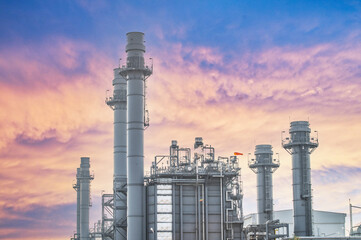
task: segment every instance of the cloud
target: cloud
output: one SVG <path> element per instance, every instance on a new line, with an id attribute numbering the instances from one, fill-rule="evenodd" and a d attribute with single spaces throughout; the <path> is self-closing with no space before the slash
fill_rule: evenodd
<path id="1" fill-rule="evenodd" d="M 76 204 L 66 204 L 64 205 L 55 205 L 50 207 L 46 207 L 41 205 L 33 205 L 26 211 L 22 210 L 20 211 L 10 207 L 1 207 L 0 211 L 5 214 L 0 217 L 0 239 L 7 239 L 60 239 L 64 237 L 64 231 L 66 231 L 70 228 L 75 228 L 76 210 Z M 51 222 L 51 227 L 48 226 Z M 68 234 L 70 237 L 71 233 Z"/>
<path id="2" fill-rule="evenodd" d="M 280 152 L 281 167 L 274 175 L 275 209 L 292 208 L 291 171 L 291 156 L 283 150 L 280 141 L 280 132 L 289 128 L 289 120 L 306 120 L 310 116 L 311 128 L 319 132 L 320 147 L 311 155 L 311 162 L 314 172 L 315 206 L 327 208 L 326 210 L 342 210 L 339 206 L 347 194 L 358 200 L 361 196 L 350 184 L 359 175 L 346 174 L 354 166 L 358 166 L 360 151 L 357 143 L 361 141 L 360 136 L 354 134 L 360 129 L 360 57 L 356 54 L 361 48 L 359 43 L 347 42 L 343 45 L 323 44 L 305 48 L 277 47 L 261 52 L 229 57 L 219 49 L 205 46 L 192 46 L 179 43 L 162 42 L 162 49 L 152 49 L 150 45 L 147 57 L 152 56 L 154 60 L 154 75 L 147 80 L 147 103 L 150 113 L 150 126 L 145 133 L 145 163 L 147 170 L 155 155 L 169 152 L 170 140 L 177 139 L 181 146 L 191 147 L 195 137 L 202 136 L 205 142 L 215 147 L 217 155 L 228 156 L 235 151 L 253 152 L 255 144 L 266 143 L 272 144 L 275 152 Z M 0 85 L 4 92 L 0 97 L 0 125 L 3 132 L 0 138 L 0 192 L 2 196 L 0 203 L 0 217 L 6 217 L 10 208 L 21 216 L 9 222 L 15 224 L 18 218 L 19 223 L 30 224 L 26 218 L 36 206 L 51 209 L 57 205 L 74 204 L 76 192 L 71 188 L 80 156 L 91 156 L 91 168 L 95 170 L 95 179 L 92 184 L 93 194 L 98 196 L 103 189 L 110 193 L 112 188 L 112 111 L 104 105 L 105 90 L 110 88 L 112 78 L 111 69 L 115 64 L 113 60 L 87 43 L 61 38 L 53 38 L 42 44 L 16 49 L 1 49 L 0 70 Z M 245 195 L 244 212 L 254 211 L 256 175 L 248 169 L 247 160 L 244 156 L 240 161 Z M 320 204 L 334 186 L 340 194 L 336 200 L 324 205 Z M 342 174 L 350 176 L 347 183 L 340 178 Z M 330 166 L 344 166 L 340 173 Z M 58 214 L 65 218 L 69 214 L 65 211 Z M 333 182 L 332 186 L 327 182 L 329 177 Z M 10 229 L 6 234 L 16 234 Z"/>

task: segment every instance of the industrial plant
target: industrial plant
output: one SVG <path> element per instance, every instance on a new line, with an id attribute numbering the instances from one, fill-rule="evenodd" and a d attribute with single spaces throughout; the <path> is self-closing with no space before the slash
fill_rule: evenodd
<path id="1" fill-rule="evenodd" d="M 90 159 L 82 156 L 80 166 L 76 173 L 76 183 L 72 186 L 76 190 L 77 206 L 76 230 L 71 240 L 199 240 L 294 239 L 357 239 L 357 233 L 361 232 L 361 228 L 350 228 L 353 236 L 345 237 L 345 220 L 346 214 L 317 211 L 312 208 L 311 168 L 310 154 L 319 146 L 317 132 L 312 132 L 308 121 L 294 121 L 290 123 L 289 135 L 282 131 L 282 146 L 291 155 L 293 183 L 293 209 L 274 212 L 273 193 L 278 187 L 273 188 L 273 175 L 280 166 L 278 155 L 273 153 L 272 145 L 266 144 L 255 145 L 254 157 L 248 153 L 248 167 L 256 174 L 257 184 L 257 213 L 244 216 L 242 207 L 243 197 L 242 181 L 238 156 L 244 154 L 235 152 L 226 156 L 216 156 L 215 147 L 208 143 L 201 137 L 195 137 L 194 146 L 183 146 L 176 140 L 170 141 L 169 152 L 155 156 L 148 175 L 144 175 L 144 131 L 149 125 L 148 111 L 146 107 L 145 97 L 146 81 L 153 71 L 153 66 L 145 63 L 144 57 L 145 51 L 144 34 L 140 32 L 129 32 L 127 36 L 126 55 L 126 64 L 114 69 L 113 95 L 106 98 L 106 104 L 114 111 L 114 160 L 113 193 L 102 193 L 102 218 L 94 226 L 89 226 L 90 184 L 94 178 L 90 171 Z M 329 236 L 335 232 L 339 234 Z"/>

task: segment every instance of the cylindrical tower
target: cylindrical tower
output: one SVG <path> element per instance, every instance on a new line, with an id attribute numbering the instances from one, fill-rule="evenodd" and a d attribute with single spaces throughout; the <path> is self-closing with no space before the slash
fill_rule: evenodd
<path id="1" fill-rule="evenodd" d="M 255 147 L 255 159 L 251 159 L 248 164 L 252 171 L 257 174 L 257 197 L 258 219 L 258 224 L 265 224 L 269 220 L 273 220 L 273 196 L 272 173 L 278 169 L 280 165 L 278 159 L 273 159 L 273 153 L 271 145 L 262 144 Z"/>
<path id="2" fill-rule="evenodd" d="M 170 148 L 170 160 L 169 158 L 170 167 L 175 167 L 179 165 L 179 145 L 178 147 L 177 142 L 176 140 L 172 140 Z"/>
<path id="3" fill-rule="evenodd" d="M 76 238 L 79 239 L 80 229 L 80 190 L 80 179 L 81 173 L 80 168 L 77 168 L 76 180 L 76 184 L 73 185 L 73 187 L 75 190 L 77 194 L 77 217 L 76 234 Z"/>
<path id="4" fill-rule="evenodd" d="M 113 97 L 107 98 L 106 102 L 114 111 L 114 171 L 113 180 L 114 202 L 114 240 L 126 240 L 127 216 L 127 191 L 126 187 L 127 181 L 127 168 L 126 143 L 127 139 L 126 128 L 127 96 L 126 81 L 122 75 L 120 75 L 120 68 L 114 69 L 114 74 L 113 87 L 114 85 Z"/>
<path id="5" fill-rule="evenodd" d="M 90 161 L 89 157 L 81 157 L 80 172 L 80 190 L 79 188 L 80 194 L 80 239 L 83 240 L 89 240 L 89 215 L 90 195 L 90 180 L 94 179 L 91 177 L 89 169 L 90 169 Z"/>
<path id="6" fill-rule="evenodd" d="M 150 76 L 152 72 L 144 63 L 144 55 L 145 51 L 144 38 L 144 34 L 140 32 L 131 32 L 127 34 L 127 43 L 126 47 L 127 57 L 127 62 L 125 67 L 121 68 L 120 74 L 126 77 L 127 83 L 127 164 L 127 180 L 128 198 L 127 219 L 128 223 L 127 232 L 127 238 L 133 240 L 140 240 L 145 239 L 144 204 L 144 132 L 145 90 L 144 86 L 146 77 Z"/>
<path id="7" fill-rule="evenodd" d="M 290 123 L 290 131 L 289 129 L 290 136 L 282 140 L 282 144 L 285 150 L 287 150 L 292 156 L 293 189 L 294 224 L 294 232 L 295 236 L 312 236 L 312 203 L 311 180 L 310 155 L 318 146 L 318 139 L 310 137 L 311 130 L 309 127 L 309 122 L 305 121 L 295 121 Z"/>

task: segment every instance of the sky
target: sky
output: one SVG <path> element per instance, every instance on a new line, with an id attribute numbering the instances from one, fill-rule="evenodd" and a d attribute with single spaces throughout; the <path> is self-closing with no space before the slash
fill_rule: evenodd
<path id="1" fill-rule="evenodd" d="M 253 153 L 256 144 L 272 144 L 274 153 L 279 153 L 281 166 L 274 174 L 274 210 L 292 209 L 291 157 L 281 146 L 281 131 L 288 132 L 290 121 L 308 120 L 313 133 L 317 130 L 320 144 L 311 156 L 313 199 L 313 208 L 318 210 L 348 213 L 348 200 L 361 207 L 361 190 L 359 182 L 361 177 L 361 1 L 283 1 L 250 0 L 238 1 L 167 1 L 163 0 L 141 1 L 54 0 L 50 1 L 22 0 L 0 0 L 0 239 L 43 239 L 52 240 L 69 239 L 74 232 L 76 223 L 76 193 L 72 187 L 81 156 L 91 157 L 91 170 L 95 176 L 92 185 L 91 225 L 101 217 L 100 197 L 102 192 L 112 192 L 113 158 L 113 112 L 105 103 L 106 91 L 112 89 L 113 70 L 125 61 L 126 32 L 140 31 L 145 33 L 146 59 L 152 58 L 154 62 L 154 73 L 147 81 L 147 104 L 150 115 L 150 126 L 145 132 L 145 167 L 147 172 L 155 155 L 167 153 L 171 140 L 178 140 L 179 146 L 192 147 L 195 137 L 203 137 L 204 142 L 215 147 L 217 156 L 230 156 L 235 151 L 245 153 L 241 160 L 244 199 L 243 206 L 244 214 L 256 212 L 256 175 L 248 168 L 247 153 Z M 354 223 L 361 222 L 361 212 L 354 209 Z M 349 221 L 346 217 L 346 235 L 348 235 Z"/>

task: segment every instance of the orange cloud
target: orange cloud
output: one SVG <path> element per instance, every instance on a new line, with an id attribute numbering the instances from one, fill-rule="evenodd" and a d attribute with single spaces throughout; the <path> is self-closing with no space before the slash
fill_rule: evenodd
<path id="1" fill-rule="evenodd" d="M 155 155 L 166 153 L 171 140 L 176 139 L 183 146 L 192 146 L 195 136 L 202 136 L 206 142 L 215 147 L 217 155 L 230 156 L 234 151 L 253 152 L 255 144 L 268 143 L 274 145 L 274 152 L 280 152 L 281 166 L 274 176 L 276 210 L 292 205 L 291 185 L 280 188 L 280 184 L 291 180 L 291 157 L 281 148 L 280 131 L 289 129 L 289 120 L 304 120 L 310 117 L 311 129 L 319 131 L 320 147 L 311 155 L 313 169 L 318 170 L 325 166 L 345 165 L 350 167 L 359 165 L 361 153 L 357 144 L 361 139 L 356 133 L 361 129 L 360 116 L 360 94 L 359 69 L 360 57 L 356 54 L 361 48 L 359 44 L 336 46 L 329 44 L 300 49 L 276 48 L 263 52 L 228 58 L 217 49 L 206 47 L 194 47 L 165 43 L 162 49 L 151 49 L 147 56 L 153 56 L 155 68 L 153 76 L 147 80 L 147 101 L 150 114 L 150 126 L 145 133 L 146 171 Z M 53 39 L 39 48 L 9 49 L 1 53 L 0 66 L 0 86 L 2 90 L 0 97 L 0 125 L 2 132 L 0 139 L 0 195 L 0 206 L 14 209 L 20 212 L 30 211 L 36 205 L 47 207 L 75 203 L 75 191 L 71 188 L 80 156 L 91 156 L 91 167 L 95 172 L 95 179 L 92 184 L 92 193 L 98 196 L 103 189 L 110 193 L 112 188 L 112 111 L 104 104 L 105 90 L 111 87 L 113 60 L 88 44 L 64 39 Z M 244 184 L 245 202 L 244 206 L 246 213 L 254 209 L 256 175 L 248 169 L 246 157 L 241 157 L 242 177 Z M 320 202 L 327 196 L 331 186 L 322 182 L 314 181 L 315 207 L 321 207 Z M 353 189 L 349 183 L 336 183 L 338 191 L 346 197 Z M 329 210 L 341 210 L 341 198 L 322 206 Z M 5 217 L 7 213 L 0 210 L 0 217 Z M 361 194 L 356 194 L 354 199 L 359 199 Z"/>

